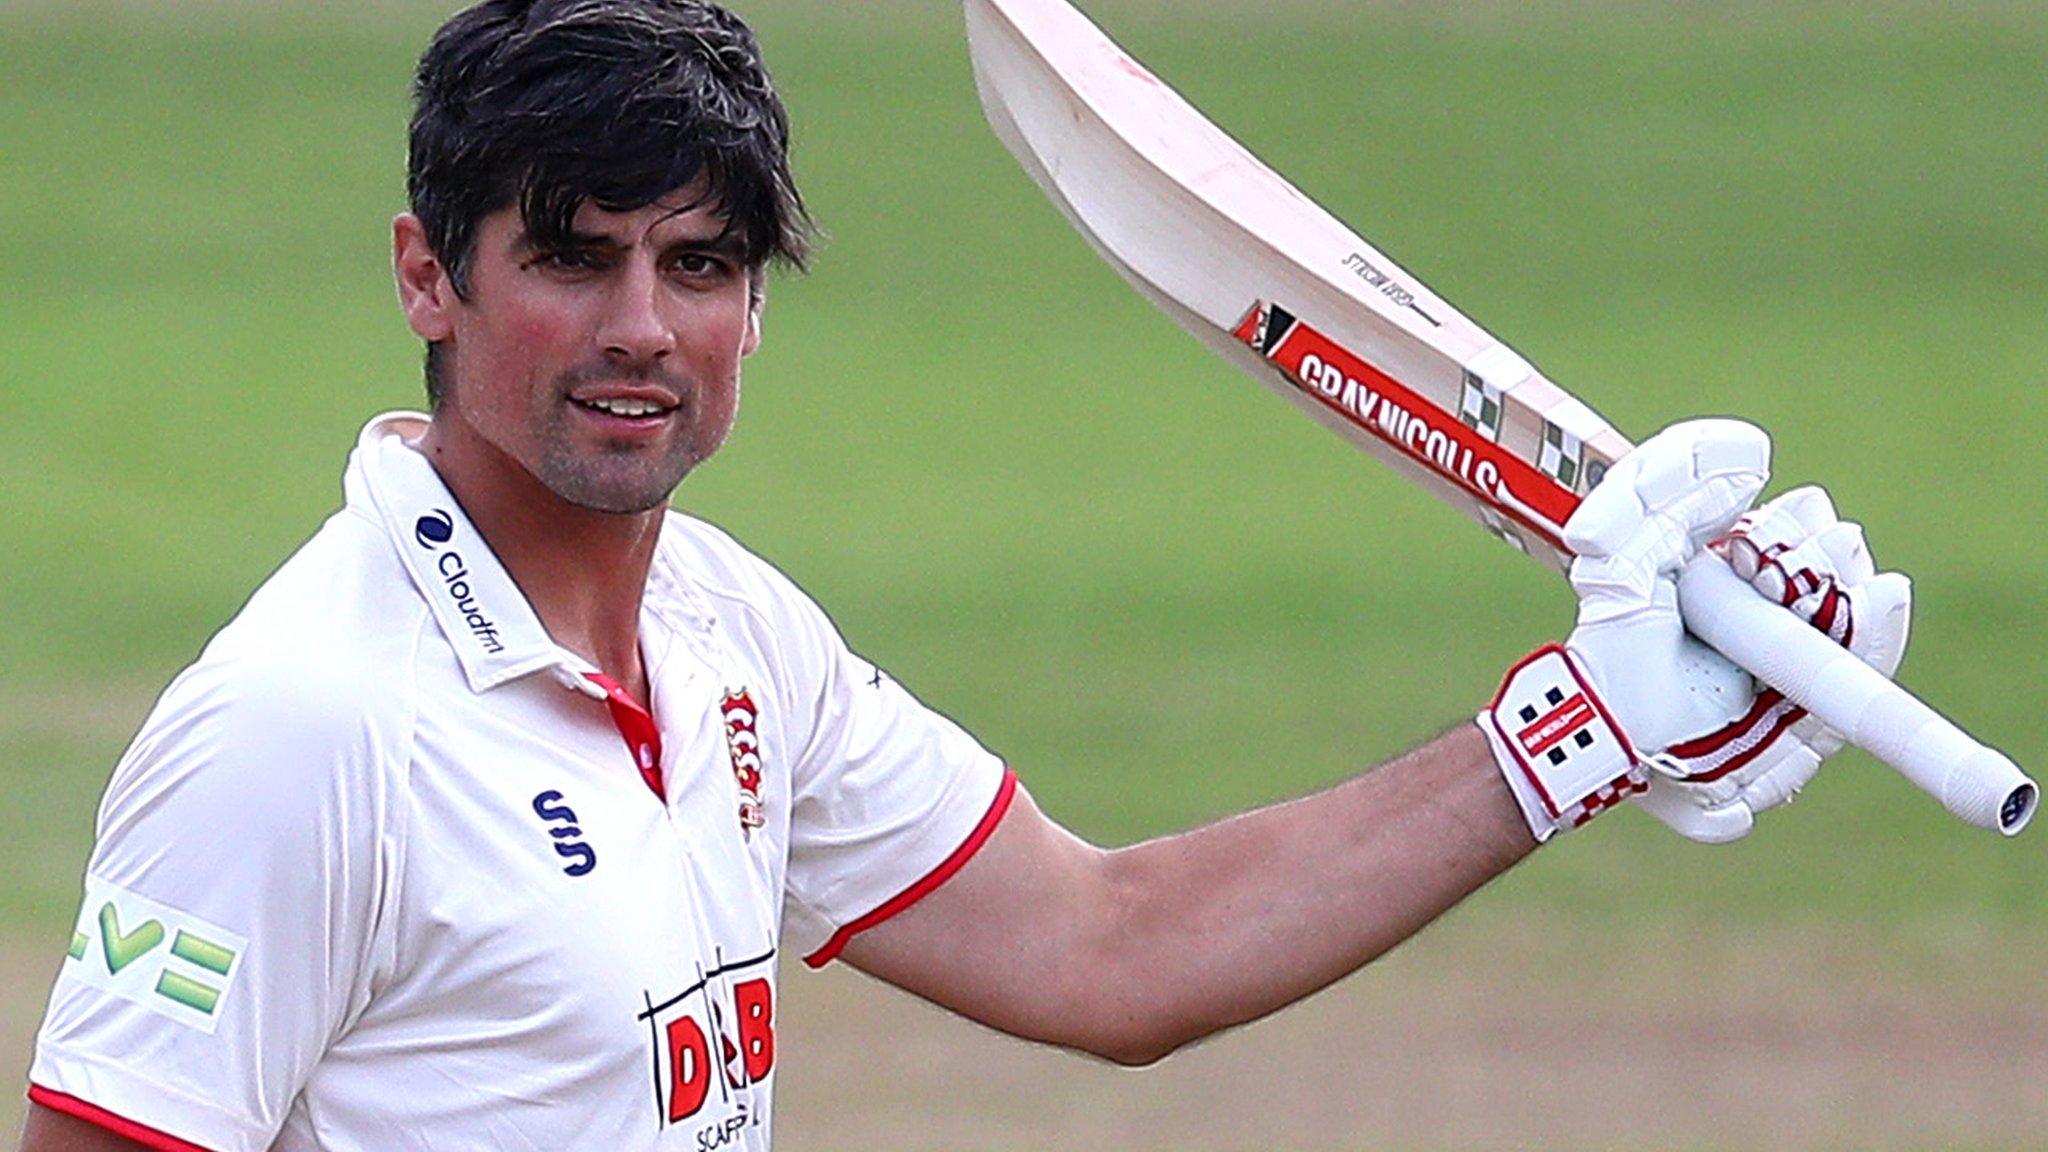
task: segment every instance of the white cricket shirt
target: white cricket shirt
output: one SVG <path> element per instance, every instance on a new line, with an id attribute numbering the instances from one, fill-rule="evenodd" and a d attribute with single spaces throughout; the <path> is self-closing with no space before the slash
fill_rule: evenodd
<path id="1" fill-rule="evenodd" d="M 37 1043 L 31 1097 L 163 1149 L 361 1150 L 767 1149 L 775 1060 L 776 961 L 787 951 L 821 965 L 853 934 L 934 888 L 976 849 L 1001 817 L 1015 784 L 998 759 L 845 646 L 827 617 L 786 578 L 712 527 L 672 512 L 659 542 L 639 623 L 659 740 L 635 739 L 586 662 L 555 644 L 424 457 L 408 446 L 426 418 L 400 412 L 370 422 L 349 462 L 345 504 L 168 688 L 114 773 L 101 807 L 81 915 Z"/>

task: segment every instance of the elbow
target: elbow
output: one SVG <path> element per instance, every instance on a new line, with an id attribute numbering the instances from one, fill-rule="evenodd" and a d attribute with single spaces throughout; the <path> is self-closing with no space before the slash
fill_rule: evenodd
<path id="1" fill-rule="evenodd" d="M 1053 1046 L 1113 1065 L 1135 1069 L 1154 1065 L 1200 1037 L 1201 1033 L 1179 1027 L 1148 1005 L 1133 1005 L 1127 1000 L 1077 995 L 1034 1004 L 1029 1012 L 1019 1015 L 965 1012 L 970 1018 L 1025 1041 Z"/>
<path id="2" fill-rule="evenodd" d="M 1102 853 L 1104 898 L 1092 932 L 1067 947 L 1068 970 L 1088 975 L 1071 993 L 1069 1021 L 1086 1022 L 1067 1038 L 1067 1046 L 1123 1068 L 1139 1069 L 1154 1065 L 1229 1023 L 1212 1019 L 1200 974 L 1175 964 L 1177 949 L 1159 929 L 1160 924 L 1177 924 L 1181 916 L 1173 909 L 1164 909 L 1157 876 L 1140 869 L 1128 852 Z"/>
<path id="3" fill-rule="evenodd" d="M 1104 1025 L 1069 1039 L 1067 1046 L 1093 1057 L 1124 1068 L 1139 1069 L 1155 1065 L 1200 1037 L 1196 1032 L 1174 1028 L 1162 1022 L 1134 1017 L 1122 1020 L 1107 1020 Z"/>
<path id="4" fill-rule="evenodd" d="M 1183 1045 L 1176 1042 L 1155 1042 L 1151 1043 L 1130 1043 L 1104 1046 L 1090 1050 L 1090 1054 L 1108 1062 L 1129 1069 L 1142 1069 L 1157 1064 L 1178 1050 Z"/>

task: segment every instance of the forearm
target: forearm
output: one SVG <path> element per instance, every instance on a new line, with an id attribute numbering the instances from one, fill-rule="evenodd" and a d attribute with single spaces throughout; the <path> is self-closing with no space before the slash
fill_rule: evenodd
<path id="1" fill-rule="evenodd" d="M 1131 1063 L 1145 1063 L 1209 1033 L 1261 1016 L 1334 981 L 1390 948 L 1528 853 L 1535 844 L 1478 731 L 1469 724 L 1379 769 L 1318 794 L 1113 852 L 1087 845 L 1047 818 L 1023 792 L 988 843 L 961 873 L 901 915 L 855 938 L 843 955 L 855 966 L 997 1029 Z"/>
<path id="2" fill-rule="evenodd" d="M 1477 729 L 1463 725 L 1428 745 L 1328 791 L 1108 854 L 1105 863 L 1116 904 L 1113 937 L 1102 942 L 1097 958 L 1111 965 L 1116 1008 L 1153 1037 L 1160 1054 L 1226 1027 L 1257 1018 L 1332 983 L 1387 951 L 1529 853 L 1536 846 Z"/>
<path id="3" fill-rule="evenodd" d="M 1838 569 L 1817 554 L 1832 540 L 1852 591 L 1873 569 L 1824 499 L 1788 497 L 1744 528 L 1736 522 L 1767 477 L 1768 439 L 1749 425 L 1710 420 L 1670 428 L 1616 464 L 1567 525 L 1582 620 L 1566 645 L 1542 648 L 1511 670 L 1487 715 L 1501 755 L 1515 761 L 1512 778 L 1499 771 L 1486 735 L 1468 724 L 1373 772 L 1313 796 L 1114 852 L 1087 846 L 1044 817 L 1023 794 L 974 860 L 930 896 L 848 948 L 846 958 L 871 972 L 1001 1030 L 1137 1064 L 1290 1003 L 1370 962 L 1529 853 L 1537 842 L 1633 797 L 1686 836 L 1715 841 L 1745 834 L 1756 811 L 1784 801 L 1810 776 L 1821 755 L 1795 737 L 1778 760 L 1756 752 L 1797 727 L 1781 712 L 1755 709 L 1748 674 L 1687 641 L 1677 605 L 1677 575 L 1706 541 L 1753 531 L 1781 567 L 1793 556 L 1818 595 Z M 1661 751 L 1682 776 L 1649 778 L 1641 751 Z"/>

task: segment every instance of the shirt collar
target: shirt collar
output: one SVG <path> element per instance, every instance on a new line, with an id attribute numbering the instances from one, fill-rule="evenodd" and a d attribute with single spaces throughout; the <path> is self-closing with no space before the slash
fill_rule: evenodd
<path id="1" fill-rule="evenodd" d="M 376 416 L 365 426 L 351 455 L 344 481 L 346 500 L 383 525 L 407 571 L 455 653 L 473 692 L 480 693 L 540 670 L 551 670 L 564 686 L 602 697 L 602 689 L 592 692 L 585 675 L 592 666 L 553 641 L 524 596 L 426 458 L 411 445 L 426 429 L 429 416 L 401 411 Z"/>

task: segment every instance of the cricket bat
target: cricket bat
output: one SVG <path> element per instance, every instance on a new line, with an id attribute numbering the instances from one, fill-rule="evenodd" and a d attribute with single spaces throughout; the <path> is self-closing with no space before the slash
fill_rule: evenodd
<path id="1" fill-rule="evenodd" d="M 991 126 L 1031 177 L 1105 260 L 1186 330 L 1325 426 L 1474 519 L 1508 544 L 1560 573 L 1572 562 L 1562 525 L 1630 443 L 1608 423 L 1258 160 L 1121 49 L 1065 0 L 963 0 L 977 88 Z M 1710 553 L 1690 564 L 1680 581 L 1681 612 L 1694 634 L 1895 769 L 1971 825 L 2016 835 L 2032 816 L 2039 790 L 2008 757 L 1981 743 L 1738 577 Z"/>

